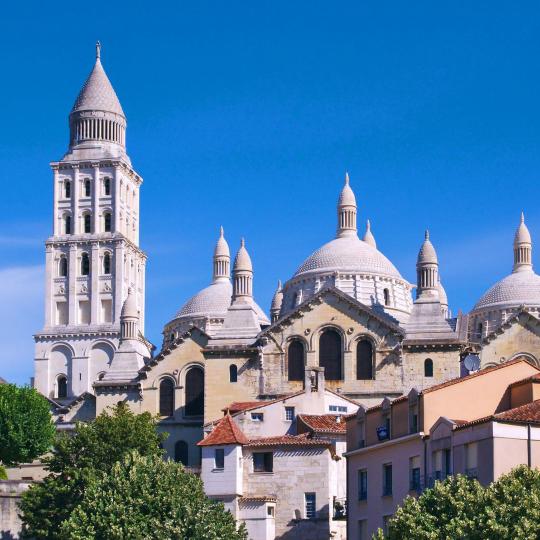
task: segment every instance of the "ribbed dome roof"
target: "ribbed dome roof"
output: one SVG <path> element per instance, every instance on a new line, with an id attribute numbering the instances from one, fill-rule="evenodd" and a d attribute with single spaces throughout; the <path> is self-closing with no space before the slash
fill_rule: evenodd
<path id="1" fill-rule="evenodd" d="M 379 251 L 355 235 L 335 239 L 324 245 L 307 258 L 295 273 L 295 277 L 300 275 L 322 273 L 337 271 L 364 274 L 378 274 L 403 279 L 392 263 Z"/>
<path id="2" fill-rule="evenodd" d="M 98 56 L 91 72 L 83 86 L 74 104 L 71 112 L 96 110 L 112 112 L 125 117 L 123 110 L 116 94 L 104 70 L 99 57 L 99 47 L 98 49 Z"/>
<path id="3" fill-rule="evenodd" d="M 203 289 L 188 300 L 174 318 L 216 317 L 224 317 L 231 303 L 232 295 L 232 284 L 228 281 L 218 281 Z M 268 318 L 262 309 L 254 301 L 254 307 L 261 323 L 269 324 Z"/>
<path id="4" fill-rule="evenodd" d="M 437 256 L 434 247 L 429 238 L 429 231 L 426 230 L 425 235 L 425 239 L 422 245 L 418 255 L 417 262 L 419 264 L 425 263 L 433 264 L 437 264 L 438 262 Z"/>
<path id="5" fill-rule="evenodd" d="M 474 310 L 484 309 L 490 307 L 497 307 L 512 306 L 517 307 L 521 305 L 540 306 L 540 277 L 532 271 L 524 271 L 510 274 L 498 282 L 487 291 L 475 305 Z"/>

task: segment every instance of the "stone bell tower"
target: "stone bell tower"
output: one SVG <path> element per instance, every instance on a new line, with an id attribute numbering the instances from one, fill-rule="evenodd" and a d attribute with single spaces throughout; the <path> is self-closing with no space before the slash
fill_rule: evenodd
<path id="1" fill-rule="evenodd" d="M 97 42 L 95 63 L 77 98 L 69 116 L 70 137 L 68 150 L 62 159 L 51 163 L 53 174 L 53 230 L 46 242 L 45 318 L 43 329 L 35 335 L 35 387 L 51 399 L 69 400 L 86 392 L 92 392 L 92 382 L 103 377 L 119 344 L 121 307 L 131 287 L 138 312 L 140 339 L 144 332 L 145 270 L 146 256 L 139 247 L 139 193 L 142 179 L 132 167 L 126 151 L 126 116 L 101 63 L 101 46 Z"/>

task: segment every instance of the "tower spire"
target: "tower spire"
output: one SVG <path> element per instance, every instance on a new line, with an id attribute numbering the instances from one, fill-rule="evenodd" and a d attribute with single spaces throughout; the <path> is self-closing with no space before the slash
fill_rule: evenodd
<path id="1" fill-rule="evenodd" d="M 525 223 L 524 213 L 521 211 L 520 222 L 515 234 L 513 247 L 514 251 L 514 259 L 513 272 L 516 272 L 532 270 L 532 241 L 530 233 Z"/>
<path id="2" fill-rule="evenodd" d="M 438 270 L 438 259 L 433 245 L 430 240 L 429 230 L 425 230 L 425 238 L 418 255 L 416 269 L 417 267 L 417 298 L 437 296 L 438 292 L 439 283 Z"/>
<path id="3" fill-rule="evenodd" d="M 252 288 L 253 278 L 253 269 L 251 259 L 247 250 L 245 247 L 245 241 L 242 237 L 240 247 L 235 258 L 233 270 L 233 303 L 236 301 L 250 301 L 253 296 Z"/>
<path id="4" fill-rule="evenodd" d="M 278 280 L 277 288 L 275 292 L 272 300 L 270 312 L 271 312 L 271 322 L 274 323 L 278 319 L 281 308 L 283 298 L 282 285 L 281 280 Z"/>
<path id="5" fill-rule="evenodd" d="M 99 40 L 96 43 L 96 59 L 100 59 L 101 51 L 101 44 Z"/>
<path id="6" fill-rule="evenodd" d="M 364 235 L 363 241 L 375 248 L 377 247 L 375 238 L 371 231 L 370 220 L 368 219 L 366 223 L 366 231 Z"/>
<path id="7" fill-rule="evenodd" d="M 230 279 L 230 252 L 228 244 L 225 239 L 223 225 L 220 228 L 220 234 L 214 251 L 213 262 L 213 282 L 221 281 Z"/>
<path id="8" fill-rule="evenodd" d="M 344 185 L 339 197 L 337 206 L 338 220 L 337 237 L 353 236 L 357 234 L 357 225 L 356 221 L 357 215 L 357 206 L 354 193 L 350 186 L 349 174 L 346 171 Z"/>

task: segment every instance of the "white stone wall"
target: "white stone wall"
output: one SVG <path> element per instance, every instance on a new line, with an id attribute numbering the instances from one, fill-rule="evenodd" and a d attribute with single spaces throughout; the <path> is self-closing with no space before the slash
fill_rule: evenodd
<path id="1" fill-rule="evenodd" d="M 240 446 L 231 445 L 220 446 L 202 447 L 201 476 L 204 482 L 205 492 L 209 497 L 231 495 L 243 495 L 243 490 L 242 476 L 243 470 L 243 466 L 242 451 Z M 220 448 L 224 449 L 224 469 L 215 469 L 215 450 Z"/>

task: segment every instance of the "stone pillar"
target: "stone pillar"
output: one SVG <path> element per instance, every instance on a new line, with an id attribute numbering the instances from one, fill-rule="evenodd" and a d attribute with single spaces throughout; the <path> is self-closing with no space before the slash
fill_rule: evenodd
<path id="1" fill-rule="evenodd" d="M 54 165 L 53 167 L 53 235 L 56 236 L 60 233 L 59 224 L 58 197 L 59 193 L 58 166 Z"/>
<path id="2" fill-rule="evenodd" d="M 76 244 L 72 244 L 69 248 L 69 262 L 68 297 L 69 306 L 68 307 L 68 317 L 69 325 L 75 325 L 77 322 L 77 277 L 79 273 L 78 262 L 78 252 Z"/>
<path id="3" fill-rule="evenodd" d="M 90 291 L 91 313 L 90 321 L 92 325 L 99 324 L 99 301 L 100 297 L 99 290 L 99 276 L 101 272 L 99 256 L 99 244 L 96 242 L 92 244 L 90 258 L 91 256 L 91 271 L 90 276 L 91 280 Z"/>
<path id="4" fill-rule="evenodd" d="M 82 230 L 79 213 L 79 195 L 80 191 L 79 180 L 79 166 L 76 164 L 71 166 L 73 170 L 72 183 L 71 197 L 72 219 L 72 230 L 73 234 L 80 234 Z"/>
<path id="5" fill-rule="evenodd" d="M 94 174 L 94 188 L 92 191 L 93 232 L 93 234 L 98 234 L 101 232 L 99 218 L 100 209 L 99 202 L 99 197 L 101 192 L 100 177 L 100 169 L 99 164 L 93 164 Z"/>

